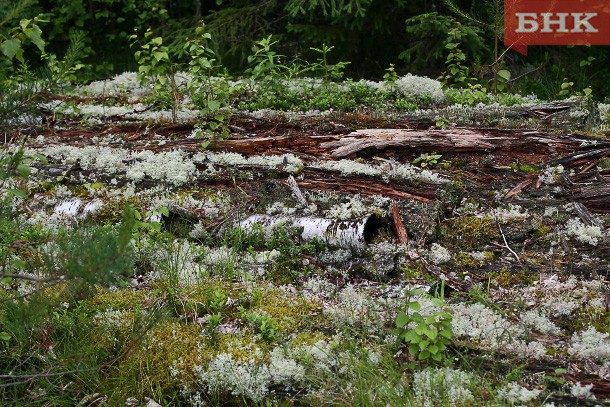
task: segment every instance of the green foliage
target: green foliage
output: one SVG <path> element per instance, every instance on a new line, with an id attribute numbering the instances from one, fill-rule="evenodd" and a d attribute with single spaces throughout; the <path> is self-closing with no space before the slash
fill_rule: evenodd
<path id="1" fill-rule="evenodd" d="M 19 15 L 30 2 L 24 1 L 18 3 L 5 15 L 0 14 L 0 81 L 0 129 L 6 129 L 18 118 L 36 112 L 38 103 L 46 100 L 49 94 L 62 86 L 63 82 L 74 77 L 74 73 L 82 67 L 75 63 L 83 49 L 83 35 L 70 35 L 70 44 L 63 59 L 59 61 L 56 55 L 45 52 L 45 43 L 42 30 L 39 25 L 46 21 L 41 16 L 15 21 Z M 31 65 L 44 66 L 40 73 L 36 73 L 32 70 Z M 30 45 L 34 46 L 36 51 L 32 51 Z"/>
<path id="2" fill-rule="evenodd" d="M 335 64 L 330 64 L 328 58 L 328 53 L 336 47 L 323 44 L 321 48 L 310 47 L 310 49 L 320 55 L 315 63 L 308 64 L 303 72 L 314 72 L 321 76 L 325 82 L 336 80 L 339 80 L 343 77 L 346 66 L 350 64 L 349 62 L 339 62 Z"/>
<path id="3" fill-rule="evenodd" d="M 248 57 L 248 61 L 250 68 L 245 72 L 253 77 L 253 79 L 261 81 L 277 78 L 281 73 L 287 69 L 287 66 L 281 63 L 281 60 L 286 57 L 271 49 L 280 41 L 276 40 L 272 40 L 272 35 L 267 36 L 269 37 L 263 38 L 256 42 L 252 49 L 254 53 Z"/>
<path id="4" fill-rule="evenodd" d="M 431 66 L 439 66 L 444 62 L 451 61 L 455 66 L 451 68 L 447 67 L 453 76 L 463 73 L 466 68 L 462 65 L 463 61 L 471 61 L 466 66 L 481 60 L 488 51 L 487 47 L 482 36 L 482 32 L 478 27 L 461 24 L 451 17 L 432 12 L 417 15 L 406 20 L 406 32 L 413 37 L 411 47 L 401 53 L 398 58 L 406 61 L 416 70 Z M 448 57 L 451 52 L 455 54 L 450 58 Z M 458 46 L 465 51 L 457 50 Z"/>
<path id="5" fill-rule="evenodd" d="M 383 76 L 384 82 L 392 86 L 394 86 L 398 78 L 398 75 L 396 71 L 395 64 L 390 64 L 390 66 L 384 70 L 386 72 Z"/>
<path id="6" fill-rule="evenodd" d="M 127 70 L 133 65 L 133 59 L 129 52 L 129 36 L 136 31 L 144 32 L 148 27 L 157 27 L 168 19 L 169 15 L 164 2 L 160 0 L 98 0 L 94 1 L 78 0 L 67 2 L 59 0 L 51 0 L 44 5 L 42 10 L 48 17 L 48 36 L 51 47 L 57 51 L 65 50 L 69 45 L 65 38 L 77 31 L 85 31 L 84 57 L 81 62 L 86 66 L 87 76 L 106 76 L 113 72 Z"/>
<path id="7" fill-rule="evenodd" d="M 169 50 L 167 46 L 163 45 L 163 38 L 154 35 L 150 28 L 144 33 L 143 42 L 140 46 L 141 49 L 135 52 L 135 59 L 139 66 L 138 71 L 141 76 L 142 80 L 148 80 L 152 78 L 153 82 L 157 82 L 160 85 L 165 85 L 168 80 L 168 76 L 172 73 L 173 69 L 169 54 Z M 139 38 L 134 35 L 129 38 L 135 41 Z"/>
<path id="8" fill-rule="evenodd" d="M 230 131 L 228 127 L 224 122 L 225 120 L 225 115 L 217 114 L 203 123 L 199 123 L 194 126 L 194 132 L 195 138 L 204 140 L 199 145 L 204 149 L 208 148 L 212 142 L 227 139 L 230 135 Z"/>
<path id="9" fill-rule="evenodd" d="M 78 307 L 84 300 L 93 296 L 97 287 L 115 285 L 133 272 L 134 262 L 131 243 L 134 222 L 127 211 L 121 225 L 100 227 L 72 227 L 53 232 L 41 230 L 21 223 L 17 205 L 14 210 L 13 197 L 23 197 L 26 191 L 20 190 L 24 193 L 6 194 L 0 213 L 0 232 L 3 238 L 0 248 L 0 276 L 3 285 L 0 303 L 0 375 L 10 375 L 10 380 L 5 380 L 0 389 L 0 397 L 5 401 L 21 399 L 28 396 L 27 387 L 34 381 L 37 386 L 52 387 L 66 375 L 72 375 L 87 384 L 86 375 L 99 369 L 102 362 L 116 356 L 104 353 L 112 349 L 103 349 L 93 338 L 89 323 L 84 323 Z M 29 163 L 43 158 L 26 156 L 21 148 L 13 154 L 1 153 L 0 158 L 0 188 L 4 189 L 26 178 L 30 172 Z M 84 390 L 80 386 L 70 390 L 76 393 Z"/>
<path id="10" fill-rule="evenodd" d="M 413 160 L 413 164 L 419 164 L 423 168 L 429 167 L 433 167 L 439 164 L 439 160 L 442 156 L 441 154 L 431 153 L 421 153 L 420 156 Z M 449 164 L 445 161 L 442 161 L 441 164 L 445 165 Z"/>
<path id="11" fill-rule="evenodd" d="M 243 318 L 249 323 L 255 333 L 261 335 L 262 338 L 269 341 L 272 341 L 276 339 L 278 335 L 277 330 L 278 330 L 277 325 L 274 319 L 270 316 L 264 313 L 250 312 L 246 312 L 243 307 L 239 309 Z"/>
<path id="12" fill-rule="evenodd" d="M 406 310 L 397 314 L 395 322 L 396 328 L 394 332 L 397 336 L 408 344 L 408 349 L 410 354 L 417 357 L 417 360 L 432 360 L 438 362 L 442 361 L 444 357 L 444 353 L 453 338 L 453 334 L 451 325 L 452 317 L 447 311 L 443 296 L 443 290 L 441 287 L 441 296 L 438 298 L 432 298 L 431 302 L 438 309 L 427 315 L 423 315 L 419 312 L 421 309 L 421 304 L 417 301 L 408 301 Z M 416 290 L 412 290 L 410 295 L 419 295 L 423 292 Z"/>

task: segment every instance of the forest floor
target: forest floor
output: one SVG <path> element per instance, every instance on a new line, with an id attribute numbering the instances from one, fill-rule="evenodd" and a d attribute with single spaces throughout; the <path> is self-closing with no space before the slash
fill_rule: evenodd
<path id="1" fill-rule="evenodd" d="M 610 133 L 604 126 L 594 130 L 572 111 L 580 106 L 569 103 L 556 114 L 558 104 L 515 108 L 488 116 L 473 107 L 464 120 L 438 120 L 439 113 L 328 112 L 313 114 L 277 112 L 225 112 L 215 136 L 204 136 L 210 122 L 197 118 L 177 121 L 129 118 L 125 115 L 48 114 L 44 124 L 25 130 L 27 151 L 44 155 L 47 163 L 34 163 L 26 206 L 30 223 L 50 228 L 72 223 L 114 224 L 120 220 L 124 203 L 130 203 L 147 226 L 133 238 L 138 266 L 125 286 L 102 289 L 77 307 L 105 350 L 106 360 L 95 396 L 83 404 L 144 405 L 151 399 L 161 403 L 263 403 L 401 405 L 602 405 L 610 399 L 610 149 Z M 303 230 L 278 227 L 276 221 L 291 226 L 302 218 L 328 219 L 340 226 L 312 241 L 300 235 Z M 138 324 L 139 312 L 167 311 L 143 331 Z M 240 222 L 254 215 L 264 215 L 267 227 L 239 227 Z M 356 228 L 365 225 L 353 240 L 333 239 L 344 229 Z M 108 105 L 108 100 L 73 97 L 71 104 Z M 84 386 L 77 393 L 85 399 L 93 390 Z M 451 320 L 450 334 L 441 337 L 446 320 Z M 416 315 L 429 316 L 422 331 Z M 398 337 L 411 330 L 417 334 Z"/>

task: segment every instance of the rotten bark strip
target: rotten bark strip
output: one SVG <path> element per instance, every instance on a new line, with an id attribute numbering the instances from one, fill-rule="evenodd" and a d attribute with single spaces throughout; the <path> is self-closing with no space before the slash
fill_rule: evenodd
<path id="1" fill-rule="evenodd" d="M 418 152 L 424 151 L 447 152 L 485 152 L 504 151 L 553 154 L 577 151 L 583 141 L 579 137 L 554 135 L 536 131 L 512 131 L 460 129 L 419 131 L 406 129 L 364 129 L 353 132 L 339 140 L 321 143 L 321 148 L 332 150 L 332 157 L 337 158 L 347 157 L 352 154 L 365 151 L 376 151 L 397 148 L 414 150 Z"/>
<path id="2" fill-rule="evenodd" d="M 426 203 L 432 203 L 436 197 L 436 190 L 428 188 L 422 187 L 418 189 L 414 187 L 410 188 L 405 185 L 388 185 L 374 180 L 350 177 L 346 178 L 332 174 L 325 174 L 321 177 L 313 171 L 305 170 L 306 175 L 304 179 L 299 181 L 301 188 L 328 191 L 365 195 L 380 195 L 394 199 L 411 199 Z"/>
<path id="3" fill-rule="evenodd" d="M 393 230 L 399 244 L 404 246 L 408 246 L 408 235 L 400 214 L 398 206 L 395 201 L 392 204 L 392 216 L 393 220 L 392 224 Z"/>

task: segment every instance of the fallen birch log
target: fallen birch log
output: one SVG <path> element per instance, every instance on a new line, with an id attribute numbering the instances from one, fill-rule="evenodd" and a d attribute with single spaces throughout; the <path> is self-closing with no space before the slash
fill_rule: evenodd
<path id="1" fill-rule="evenodd" d="M 353 250 L 357 252 L 364 252 L 373 239 L 385 225 L 382 220 L 373 215 L 369 215 L 362 219 L 357 221 L 345 221 L 341 220 L 312 217 L 283 217 L 264 215 L 252 215 L 239 223 L 240 227 L 246 230 L 250 229 L 259 224 L 266 228 L 275 229 L 280 225 L 284 225 L 301 230 L 300 235 L 302 239 L 307 241 L 315 239 L 322 241 L 331 246 L 339 247 Z"/>

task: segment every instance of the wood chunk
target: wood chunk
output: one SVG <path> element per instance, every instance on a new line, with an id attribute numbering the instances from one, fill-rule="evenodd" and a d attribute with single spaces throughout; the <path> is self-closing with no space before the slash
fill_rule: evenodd
<path id="1" fill-rule="evenodd" d="M 589 226 L 594 226 L 603 227 L 603 223 L 599 219 L 592 215 L 590 211 L 583 204 L 579 202 L 574 202 L 574 209 L 576 213 L 585 224 Z"/>
<path id="2" fill-rule="evenodd" d="M 392 204 L 392 214 L 393 222 L 392 224 L 393 230 L 397 238 L 399 244 L 404 246 L 408 246 L 408 235 L 400 214 L 398 206 L 395 201 Z"/>

